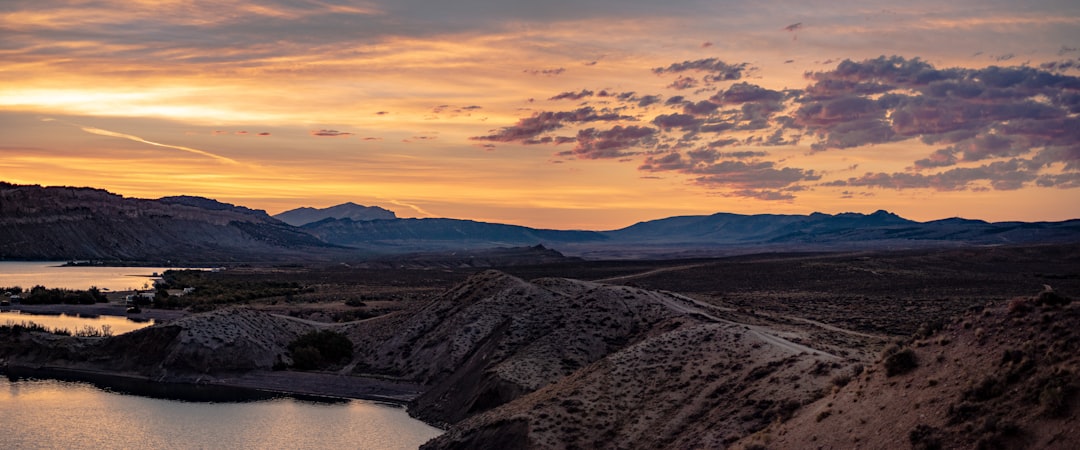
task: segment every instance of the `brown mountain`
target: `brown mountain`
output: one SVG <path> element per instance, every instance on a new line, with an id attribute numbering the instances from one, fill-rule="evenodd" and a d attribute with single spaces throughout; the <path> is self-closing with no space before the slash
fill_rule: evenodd
<path id="1" fill-rule="evenodd" d="M 168 197 L 156 200 L 128 198 L 99 189 L 64 187 L 47 187 L 0 183 L 0 259 L 47 260 L 81 259 L 114 261 L 199 262 L 255 261 L 285 258 L 307 259 L 332 251 L 333 247 L 295 228 L 271 218 L 264 212 L 197 197 Z"/>

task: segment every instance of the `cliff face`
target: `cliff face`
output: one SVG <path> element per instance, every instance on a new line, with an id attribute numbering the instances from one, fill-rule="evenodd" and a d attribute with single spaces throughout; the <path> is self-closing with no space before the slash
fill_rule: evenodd
<path id="1" fill-rule="evenodd" d="M 314 252 L 329 250 L 331 246 L 295 228 L 272 219 L 263 212 L 195 197 L 173 197 L 157 200 L 127 198 L 96 189 L 82 188 L 23 186 L 0 183 L 0 258 L 53 260 L 78 259 L 137 261 L 210 262 L 265 260 L 285 256 L 303 258 Z"/>

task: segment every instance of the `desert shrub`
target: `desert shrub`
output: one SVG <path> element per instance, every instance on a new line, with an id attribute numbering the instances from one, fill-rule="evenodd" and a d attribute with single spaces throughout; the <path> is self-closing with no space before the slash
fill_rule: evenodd
<path id="1" fill-rule="evenodd" d="M 1068 298 L 1048 289 L 1040 293 L 1036 298 L 1036 303 L 1040 305 L 1049 306 L 1062 306 L 1071 303 L 1071 299 Z"/>
<path id="2" fill-rule="evenodd" d="M 884 359 L 884 365 L 887 377 L 907 373 L 915 369 L 918 365 L 917 359 L 914 350 L 907 348 L 888 354 Z"/>
<path id="3" fill-rule="evenodd" d="M 1041 409 L 1040 413 L 1045 417 L 1054 418 L 1060 418 L 1068 415 L 1068 397 L 1073 393 L 1074 388 L 1070 381 L 1072 378 L 1072 374 L 1064 370 L 1058 370 L 1054 375 L 1039 382 L 1041 386 L 1037 399 Z"/>
<path id="4" fill-rule="evenodd" d="M 303 346 L 291 350 L 293 358 L 293 368 L 300 370 L 310 370 L 320 368 L 323 364 L 323 358 L 320 351 L 314 347 L 310 346 Z"/>
<path id="5" fill-rule="evenodd" d="M 980 427 L 976 429 L 974 434 L 980 437 L 975 446 L 976 450 L 1001 450 L 1017 448 L 1015 440 L 1023 434 L 1023 430 L 1016 424 L 1010 421 L 1004 420 L 996 416 L 990 416 L 985 419 Z"/>
<path id="6" fill-rule="evenodd" d="M 976 384 L 970 387 L 963 392 L 962 396 L 963 400 L 984 401 L 997 397 L 1004 393 L 1005 389 L 1005 385 L 995 376 L 989 375 Z"/>
<path id="7" fill-rule="evenodd" d="M 918 425 L 909 432 L 909 441 L 914 450 L 940 450 L 942 447 L 939 436 L 939 430 L 933 427 L 926 425 Z"/>
<path id="8" fill-rule="evenodd" d="M 24 304 L 91 304 L 108 301 L 105 295 L 96 287 L 92 287 L 87 290 L 74 290 L 54 288 L 50 289 L 39 285 L 30 289 L 23 297 L 21 301 Z"/>
<path id="9" fill-rule="evenodd" d="M 299 337 L 288 345 L 288 349 L 292 354 L 295 368 L 305 370 L 320 368 L 330 365 L 339 363 L 343 360 L 351 358 L 353 354 L 353 343 L 344 334 L 329 330 L 322 330 L 308 333 Z"/>
<path id="10" fill-rule="evenodd" d="M 1007 307 L 1007 313 L 1015 315 L 1022 315 L 1026 313 L 1031 310 L 1031 303 L 1028 298 L 1022 297 L 1015 297 L 1008 302 Z"/>

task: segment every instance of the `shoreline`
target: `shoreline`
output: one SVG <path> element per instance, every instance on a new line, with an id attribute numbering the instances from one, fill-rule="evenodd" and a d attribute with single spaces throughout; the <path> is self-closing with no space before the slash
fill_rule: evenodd
<path id="1" fill-rule="evenodd" d="M 221 401 L 222 396 L 239 401 L 246 401 L 270 398 L 281 395 L 294 398 L 321 401 L 360 400 L 393 404 L 405 407 L 422 392 L 422 386 L 416 384 L 336 374 L 287 371 L 252 371 L 231 376 L 206 374 L 198 375 L 193 374 L 155 378 L 139 374 L 111 372 L 88 368 L 2 363 L 0 367 L 0 373 L 10 378 L 40 378 L 91 383 L 99 388 L 136 395 L 192 401 Z"/>
<path id="2" fill-rule="evenodd" d="M 55 315 L 59 314 L 93 316 L 107 316 L 126 317 L 132 320 L 139 321 L 154 320 L 155 323 L 164 323 L 184 317 L 192 313 L 182 310 L 170 310 L 164 309 L 142 308 L 142 312 L 135 314 L 127 314 L 125 305 L 111 302 L 85 305 L 75 304 L 27 304 L 11 305 L 10 310 L 32 315 Z"/>

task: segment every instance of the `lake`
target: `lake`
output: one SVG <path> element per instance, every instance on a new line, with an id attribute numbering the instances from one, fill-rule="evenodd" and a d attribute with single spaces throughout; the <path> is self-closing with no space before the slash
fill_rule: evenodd
<path id="1" fill-rule="evenodd" d="M 443 431 L 410 417 L 401 406 L 358 400 L 317 401 L 273 394 L 217 390 L 204 387 L 155 383 L 133 390 L 70 381 L 20 378 L 0 376 L 0 435 L 3 448 L 144 448 L 148 449 L 283 448 L 414 449 Z M 0 287 L 22 286 L 25 290 L 39 284 L 49 288 L 86 289 L 92 286 L 110 290 L 142 288 L 153 272 L 161 273 L 169 268 L 107 267 L 90 266 L 60 267 L 61 262 L 0 262 Z M 0 324 L 32 322 L 51 328 L 66 328 L 74 332 L 86 326 L 108 325 L 115 335 L 153 324 L 115 316 L 83 317 L 64 315 L 34 315 L 3 312 L 0 316 Z"/>
<path id="2" fill-rule="evenodd" d="M 254 401 L 190 401 L 125 394 L 83 382 L 0 377 L 0 432 L 4 448 L 96 448 L 187 449 L 234 448 L 241 449 L 307 448 L 392 449 L 413 449 L 443 432 L 408 416 L 405 409 L 399 406 L 358 400 L 317 401 L 264 394 Z M 214 399 L 229 398 L 215 393 Z"/>
<path id="3" fill-rule="evenodd" d="M 122 290 L 145 289 L 152 287 L 151 277 L 154 272 L 160 274 L 165 271 L 178 268 L 145 267 L 61 266 L 65 262 L 49 261 L 26 262 L 20 261 L 0 261 L 0 287 L 10 287 L 19 286 L 26 290 L 36 285 L 40 285 L 50 288 L 60 288 L 76 290 L 84 290 L 94 286 L 103 289 L 118 291 Z"/>
<path id="4" fill-rule="evenodd" d="M 135 321 L 123 316 L 102 315 L 93 317 L 85 317 L 76 315 L 60 314 L 28 314 L 17 311 L 0 311 L 0 325 L 19 324 L 30 322 L 43 326 L 51 330 L 60 329 L 66 329 L 73 333 L 88 326 L 101 331 L 102 326 L 107 326 L 113 335 L 125 333 L 149 326 L 154 324 L 153 320 L 143 321 Z M 17 304 L 14 308 L 18 308 Z"/>

